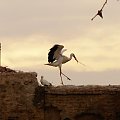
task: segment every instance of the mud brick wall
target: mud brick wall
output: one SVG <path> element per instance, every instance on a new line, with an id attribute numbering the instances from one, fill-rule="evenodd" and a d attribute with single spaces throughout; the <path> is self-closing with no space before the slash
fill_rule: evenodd
<path id="1" fill-rule="evenodd" d="M 52 86 L 50 87 L 38 86 L 37 79 L 37 74 L 33 72 L 33 73 L 20 72 L 12 71 L 8 72 L 8 70 L 0 73 L 0 120 L 120 120 L 120 86 L 68 86 L 70 85 L 62 86 L 58 86 L 56 87 Z"/>
<path id="2" fill-rule="evenodd" d="M 37 81 L 37 74 L 35 73 L 16 72 L 3 72 L 5 73 L 0 73 L 0 120 L 43 120 L 43 114 L 42 110 L 33 105 L 33 101 L 35 94 L 35 88 L 38 86 Z"/>
<path id="3" fill-rule="evenodd" d="M 59 120 L 120 120 L 120 86 L 60 86 L 57 87 L 53 87 L 45 88 L 45 100 L 46 112 L 45 110 L 46 116 L 46 120 L 50 117 L 53 118 L 50 120 L 54 120 L 54 116 L 56 116 L 56 120 L 58 119 Z M 56 113 L 46 109 L 55 109 L 53 110 L 57 112 Z"/>

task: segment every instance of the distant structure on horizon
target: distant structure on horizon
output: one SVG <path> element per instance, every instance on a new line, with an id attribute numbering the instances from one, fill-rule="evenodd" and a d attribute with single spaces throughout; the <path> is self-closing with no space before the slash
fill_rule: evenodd
<path id="1" fill-rule="evenodd" d="M 0 67 L 1 65 L 1 42 L 0 44 Z"/>

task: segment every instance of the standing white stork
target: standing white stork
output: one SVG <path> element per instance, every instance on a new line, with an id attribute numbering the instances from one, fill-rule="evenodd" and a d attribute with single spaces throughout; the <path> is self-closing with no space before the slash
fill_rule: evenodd
<path id="1" fill-rule="evenodd" d="M 59 67 L 60 72 L 61 82 L 63 85 L 62 75 L 64 75 L 68 80 L 72 80 L 64 74 L 63 74 L 61 69 L 62 65 L 63 64 L 71 60 L 73 56 L 74 58 L 78 63 L 78 61 L 74 54 L 72 52 L 70 55 L 70 57 L 69 57 L 62 55 L 65 50 L 66 52 L 66 49 L 62 49 L 65 47 L 63 45 L 59 45 L 57 44 L 53 46 L 50 50 L 48 54 L 48 62 L 50 63 L 44 65 L 47 65 L 55 67 Z"/>
<path id="2" fill-rule="evenodd" d="M 40 81 L 42 85 L 47 86 L 52 86 L 52 84 L 46 80 L 42 78 L 44 77 L 42 75 Z"/>

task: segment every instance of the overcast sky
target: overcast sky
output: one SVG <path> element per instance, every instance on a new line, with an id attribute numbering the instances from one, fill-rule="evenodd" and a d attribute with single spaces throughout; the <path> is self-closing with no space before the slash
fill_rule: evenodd
<path id="1" fill-rule="evenodd" d="M 38 78 L 42 75 L 48 80 L 55 84 L 60 85 L 59 69 L 43 65 L 47 62 L 47 55 L 50 48 L 55 44 L 62 44 L 67 50 L 64 54 L 68 56 L 72 51 L 79 60 L 88 66 L 86 68 L 75 62 L 77 61 L 72 60 L 68 63 L 62 66 L 63 73 L 64 72 L 73 80 L 69 81 L 63 77 L 65 84 L 77 85 L 96 84 L 100 85 L 103 84 L 120 84 L 120 21 L 120 2 L 115 0 L 108 0 L 108 2 L 103 10 L 103 20 L 98 15 L 92 22 L 91 19 L 102 6 L 105 1 L 104 0 L 98 1 L 94 0 L 90 1 L 86 0 L 30 0 L 0 0 L 0 40 L 2 44 L 2 65 L 7 66 L 15 70 L 34 71 L 38 73 Z"/>

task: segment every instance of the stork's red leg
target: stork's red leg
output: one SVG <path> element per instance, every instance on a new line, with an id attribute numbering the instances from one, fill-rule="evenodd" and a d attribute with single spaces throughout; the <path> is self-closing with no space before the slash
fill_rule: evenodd
<path id="1" fill-rule="evenodd" d="M 62 77 L 61 73 L 62 75 L 61 67 L 59 67 L 60 72 L 61 84 L 64 85 L 63 82 Z"/>
<path id="2" fill-rule="evenodd" d="M 61 74 L 65 76 L 68 80 L 72 80 L 70 78 L 61 72 Z"/>

